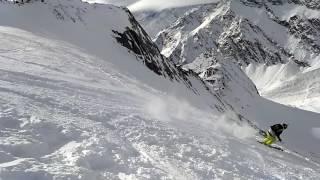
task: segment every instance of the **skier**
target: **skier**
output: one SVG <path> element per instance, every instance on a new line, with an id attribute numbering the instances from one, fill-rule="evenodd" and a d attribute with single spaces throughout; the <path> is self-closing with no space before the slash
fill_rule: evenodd
<path id="1" fill-rule="evenodd" d="M 270 128 L 266 133 L 265 139 L 263 140 L 263 144 L 264 144 L 269 146 L 275 142 L 276 142 L 277 138 L 281 143 L 282 139 L 280 137 L 281 133 L 288 127 L 288 125 L 284 123 L 282 124 L 276 124 L 270 127 Z"/>

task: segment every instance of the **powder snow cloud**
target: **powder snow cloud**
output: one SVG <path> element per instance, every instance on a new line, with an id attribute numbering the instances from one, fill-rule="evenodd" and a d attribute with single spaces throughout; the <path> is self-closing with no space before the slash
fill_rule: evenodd
<path id="1" fill-rule="evenodd" d="M 176 127 L 180 128 L 184 126 L 184 124 L 194 124 L 193 129 L 188 129 L 190 134 L 194 130 L 197 134 L 204 129 L 209 129 L 210 131 L 221 132 L 226 135 L 236 137 L 240 139 L 247 139 L 255 137 L 256 131 L 246 123 L 237 123 L 240 122 L 237 115 L 233 112 L 227 112 L 221 116 L 216 116 L 209 111 L 199 109 L 194 106 L 187 101 L 182 99 L 178 99 L 175 95 L 168 95 L 164 97 L 158 97 L 152 96 L 146 104 L 144 108 L 148 114 L 152 119 L 156 119 L 165 122 L 171 123 L 172 125 L 176 125 Z"/>

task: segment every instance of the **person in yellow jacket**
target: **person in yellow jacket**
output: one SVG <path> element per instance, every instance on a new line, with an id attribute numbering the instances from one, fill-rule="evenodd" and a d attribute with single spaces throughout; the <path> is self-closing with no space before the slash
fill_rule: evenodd
<path id="1" fill-rule="evenodd" d="M 262 143 L 266 145 L 270 145 L 269 146 L 277 141 L 277 138 L 281 143 L 282 139 L 281 140 L 280 136 L 285 129 L 287 129 L 288 125 L 284 123 L 282 124 L 276 124 L 270 127 L 270 128 L 266 133 L 265 139 L 264 139 Z"/>

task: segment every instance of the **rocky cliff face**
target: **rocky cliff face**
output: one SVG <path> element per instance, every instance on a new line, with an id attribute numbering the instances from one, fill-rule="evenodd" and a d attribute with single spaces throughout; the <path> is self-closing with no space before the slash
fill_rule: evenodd
<path id="1" fill-rule="evenodd" d="M 162 76 L 169 79 L 169 80 L 184 83 L 188 88 L 198 94 L 197 88 L 193 87 L 193 85 L 190 80 L 190 78 L 195 78 L 202 84 L 204 88 L 210 91 L 209 86 L 208 88 L 197 75 L 191 71 L 184 70 L 177 66 L 169 59 L 162 55 L 155 43 L 151 39 L 135 18 L 128 9 L 124 9 L 128 15 L 128 18 L 131 24 L 125 28 L 127 29 L 123 32 L 120 32 L 113 30 L 114 36 L 118 43 L 119 43 L 124 47 L 128 49 L 130 53 L 132 53 L 136 56 L 137 60 L 142 62 L 145 66 L 158 75 Z"/>
<path id="2" fill-rule="evenodd" d="M 219 61 L 219 57 L 232 57 L 239 65 L 244 66 L 253 63 L 265 64 L 267 65 L 282 64 L 292 61 L 302 67 L 308 67 L 319 58 L 320 37 L 319 30 L 320 13 L 316 10 L 319 6 L 316 1 L 293 1 L 271 0 L 247 0 L 235 1 L 225 0 L 218 4 L 203 5 L 199 7 L 191 9 L 175 22 L 170 28 L 166 29 L 159 33 L 155 41 L 158 45 L 164 55 L 173 59 L 175 63 L 182 66 L 187 69 L 191 69 L 199 74 L 205 72 L 213 64 Z"/>
<path id="3" fill-rule="evenodd" d="M 190 69 L 187 69 L 173 63 L 175 59 L 172 57 L 166 57 L 162 55 L 156 45 L 128 10 L 125 11 L 128 13 L 129 21 L 131 22 L 124 32 L 113 31 L 115 38 L 122 46 L 126 48 L 137 57 L 137 60 L 142 62 L 148 68 L 158 75 L 168 78 L 172 81 L 183 83 L 196 94 L 201 95 L 201 89 L 205 88 L 216 99 L 220 102 L 213 106 L 220 111 L 227 111 L 231 109 L 236 112 L 238 112 L 235 107 L 243 107 L 246 103 L 240 98 L 237 97 L 240 91 L 246 98 L 253 98 L 259 95 L 254 85 L 239 68 L 236 62 L 230 59 L 223 57 L 219 57 L 219 63 L 213 64 L 207 70 L 201 74 Z M 239 119 L 243 118 L 240 114 Z M 226 98 L 229 94 L 230 98 Z M 234 99 L 238 99 L 237 103 Z M 199 82 L 202 87 L 199 87 Z M 209 83 L 204 83 L 204 81 Z"/>
<path id="4" fill-rule="evenodd" d="M 210 4 L 193 6 L 183 12 L 175 22 L 169 26 L 165 20 L 162 25 L 168 27 L 157 34 L 155 41 L 162 54 L 173 61 L 177 65 L 188 71 L 193 71 L 210 84 L 219 92 L 223 89 L 230 89 L 230 79 L 244 89 L 250 89 L 253 94 L 253 86 L 248 83 L 242 83 L 245 78 L 241 80 L 235 81 L 238 77 L 242 77 L 242 75 L 232 75 L 227 71 L 233 68 L 237 73 L 241 71 L 239 67 L 245 68 L 249 66 L 250 71 L 249 76 L 255 73 L 254 81 L 259 84 L 259 88 L 271 88 L 273 96 L 278 92 L 276 89 L 284 89 L 278 85 L 291 83 L 283 82 L 291 79 L 300 79 L 294 76 L 317 69 L 320 59 L 320 21 L 319 2 L 310 0 L 309 1 L 299 0 L 242 0 L 238 1 L 224 0 L 217 4 Z M 150 22 L 147 18 L 140 21 L 146 26 Z M 167 11 L 158 12 L 163 19 Z M 293 92 L 305 97 L 310 97 L 303 93 Z M 255 66 L 259 66 L 260 70 L 256 72 Z M 259 78 L 255 77 L 263 77 L 263 81 L 259 82 Z M 176 13 L 175 9 L 171 9 L 174 15 Z M 278 96 L 283 96 L 280 90 Z M 276 72 L 279 78 L 274 77 Z M 275 69 L 273 65 L 278 65 Z M 270 72 L 274 73 L 270 77 Z M 268 94 L 264 90 L 263 94 Z"/>
<path id="5" fill-rule="evenodd" d="M 305 62 L 305 59 L 294 56 L 294 50 L 287 46 L 273 34 L 279 33 L 295 39 L 300 47 L 302 47 L 306 50 L 315 53 L 319 54 L 319 18 L 302 15 L 297 12 L 292 13 L 292 16 L 286 17 L 280 14 L 282 9 L 287 7 L 293 10 L 299 8 L 306 8 L 300 11 L 307 13 L 317 12 L 304 6 L 298 5 L 292 2 L 274 1 L 252 1 L 242 0 L 241 2 L 229 1 L 224 1 L 218 5 L 204 5 L 196 10 L 192 9 L 175 23 L 174 25 L 160 33 L 156 41 L 163 50 L 162 52 L 167 56 L 181 56 L 183 60 L 180 60 L 180 64 L 184 62 L 189 63 L 194 60 L 196 55 L 188 56 L 183 54 L 184 50 L 191 46 L 195 51 L 204 52 L 211 54 L 219 49 L 224 54 L 233 56 L 242 64 L 248 64 L 252 62 L 271 64 L 282 63 L 286 62 L 291 58 L 298 62 Z M 261 24 L 271 24 L 268 29 Z M 252 9 L 251 14 L 244 11 Z"/>
<path id="6" fill-rule="evenodd" d="M 172 80 L 177 78 L 177 73 L 174 69 L 172 65 L 160 54 L 160 52 L 156 46 L 152 41 L 147 34 L 136 20 L 129 10 L 125 9 L 128 14 L 129 21 L 131 22 L 131 27 L 127 26 L 125 32 L 118 32 L 114 30 L 115 38 L 120 44 L 128 49 L 137 56 L 137 59 L 142 61 L 148 68 L 154 72 L 159 75 L 163 75 L 164 77 L 168 77 Z"/>

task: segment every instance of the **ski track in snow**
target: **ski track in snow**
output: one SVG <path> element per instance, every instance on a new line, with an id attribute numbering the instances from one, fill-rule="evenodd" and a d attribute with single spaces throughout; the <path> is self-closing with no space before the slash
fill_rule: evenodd
<path id="1" fill-rule="evenodd" d="M 123 75 L 107 62 L 84 53 L 79 49 L 67 43 L 43 38 L 24 31 L 0 26 L 0 129 L 0 178 L 5 180 L 14 179 L 125 179 L 216 179 L 316 179 L 320 176 L 319 165 L 305 159 L 289 153 L 283 153 L 267 149 L 263 146 L 256 143 L 254 139 L 241 139 L 216 131 L 212 127 L 196 124 L 197 120 L 192 117 L 181 122 L 183 126 L 178 123 L 161 121 L 146 112 L 146 104 L 155 97 L 162 97 L 164 93 L 142 85 L 137 81 Z M 170 107 L 176 104 L 165 104 Z"/>

